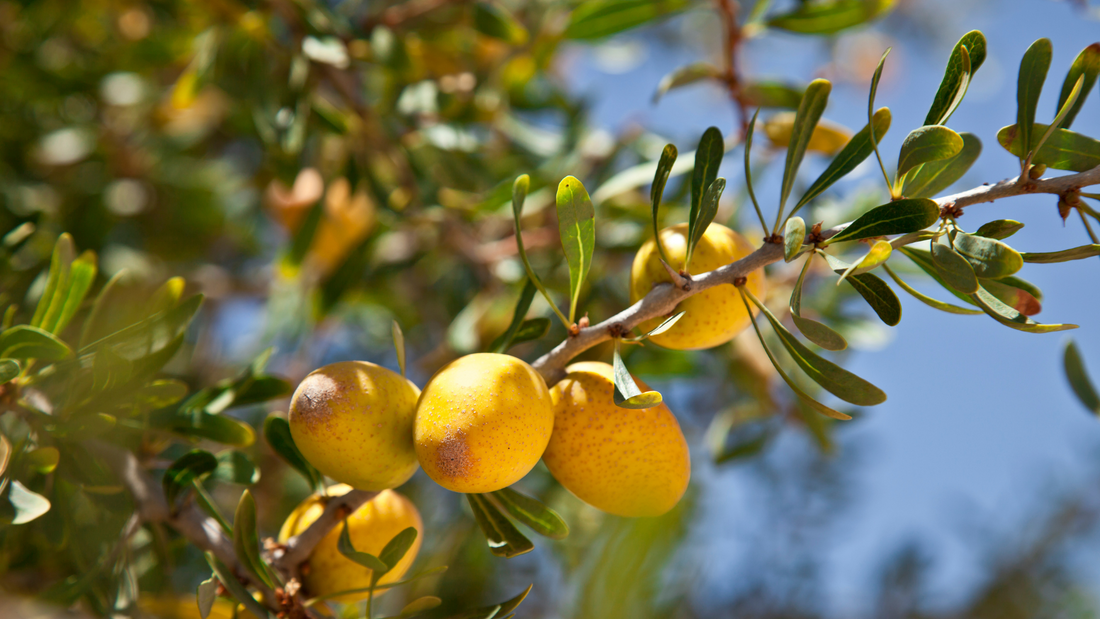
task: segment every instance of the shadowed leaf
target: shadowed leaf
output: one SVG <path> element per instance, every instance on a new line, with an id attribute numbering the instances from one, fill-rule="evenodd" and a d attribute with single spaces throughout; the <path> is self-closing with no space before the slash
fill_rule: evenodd
<path id="1" fill-rule="evenodd" d="M 269 415 L 265 420 L 263 428 L 264 436 L 270 447 L 285 461 L 305 478 L 312 489 L 319 489 L 322 480 L 320 474 L 302 455 L 294 443 L 287 419 L 274 415 Z"/>
<path id="2" fill-rule="evenodd" d="M 824 349 L 834 351 L 847 349 L 847 342 L 841 335 L 823 323 L 801 316 L 801 299 L 804 279 L 815 255 L 810 253 L 803 267 L 792 293 L 790 301 L 790 309 L 792 320 L 801 333 L 808 339 Z"/>
<path id="3" fill-rule="evenodd" d="M 949 313 L 959 315 L 978 315 L 983 313 L 982 311 L 960 307 L 943 302 L 923 294 L 910 286 L 891 270 L 888 265 L 884 265 L 884 269 L 899 286 L 913 297 L 932 308 Z"/>
<path id="4" fill-rule="evenodd" d="M 1045 333 L 1073 329 L 1077 328 L 1077 325 L 1067 324 L 1041 324 L 1033 321 L 1015 309 L 1005 304 L 983 288 L 979 288 L 978 292 L 970 296 L 978 306 L 982 308 L 987 314 L 1005 326 L 1021 331 L 1033 333 Z"/>
<path id="5" fill-rule="evenodd" d="M 586 40 L 603 38 L 679 12 L 688 7 L 686 0 L 591 0 L 579 4 L 572 13 L 564 35 L 568 38 Z"/>
<path id="6" fill-rule="evenodd" d="M 492 493 L 492 497 L 496 499 L 510 515 L 539 534 L 554 539 L 563 539 L 569 535 L 569 527 L 558 514 L 534 498 L 529 497 L 510 488 L 505 488 Z"/>
<path id="7" fill-rule="evenodd" d="M 509 558 L 529 552 L 535 547 L 495 506 L 479 494 L 467 494 L 466 497 L 473 511 L 475 519 L 485 535 L 487 539 L 490 551 L 494 555 Z"/>
<path id="8" fill-rule="evenodd" d="M 722 70 L 707 62 L 699 62 L 680 67 L 676 69 L 662 78 L 652 99 L 653 103 L 657 103 L 663 95 L 673 89 L 701 81 L 722 78 Z"/>
<path id="9" fill-rule="evenodd" d="M 658 162 L 651 190 L 652 222 L 655 242 L 662 260 L 668 265 L 669 260 L 660 237 L 660 225 L 659 208 L 667 181 L 678 156 L 678 152 L 675 146 L 667 143 Z"/>
<path id="10" fill-rule="evenodd" d="M 1063 358 L 1064 369 L 1072 389 L 1077 397 L 1086 408 L 1094 414 L 1100 416 L 1100 396 L 1088 375 L 1081 355 L 1075 342 L 1071 339 L 1066 342 Z"/>
<path id="11" fill-rule="evenodd" d="M 705 195 L 712 187 L 716 181 L 718 172 L 724 153 L 724 141 L 721 131 L 713 126 L 706 129 L 701 138 L 695 156 L 691 188 L 691 198 L 688 225 L 688 239 L 695 238 L 699 223 L 701 210 Z M 725 186 L 723 181 L 721 188 Z"/>
<path id="12" fill-rule="evenodd" d="M 962 136 L 950 129 L 941 125 L 931 125 L 915 129 L 908 134 L 902 145 L 899 157 L 897 174 L 899 178 L 903 178 L 910 170 L 922 164 L 953 158 L 961 152 L 964 144 Z"/>
<path id="13" fill-rule="evenodd" d="M 849 241 L 896 234 L 905 234 L 921 230 L 935 223 L 939 218 L 939 208 L 934 200 L 922 198 L 899 200 L 873 208 L 859 217 L 842 231 L 828 240 L 827 244 L 842 241 Z"/>
<path id="14" fill-rule="evenodd" d="M 689 234 L 689 242 L 683 270 L 687 270 L 693 256 L 694 251 L 709 225 L 713 220 L 717 212 L 720 197 L 726 185 L 725 178 L 718 178 L 708 187 L 701 200 L 693 227 Z"/>
<path id="15" fill-rule="evenodd" d="M 1023 267 L 1023 260 L 1020 253 L 998 240 L 968 234 L 959 232 L 952 240 L 955 250 L 969 262 L 973 268 L 976 275 L 980 278 L 996 279 L 1014 274 Z"/>
<path id="16" fill-rule="evenodd" d="M 780 218 L 793 186 L 800 166 L 814 131 L 827 104 L 832 85 L 828 80 L 818 79 L 810 83 L 806 90 L 794 119 L 785 162 L 779 205 Z"/>
<path id="17" fill-rule="evenodd" d="M 832 1 L 803 3 L 792 11 L 773 17 L 767 22 L 770 27 L 803 34 L 831 34 L 869 22 L 892 9 L 896 0 L 830 0 Z"/>
<path id="18" fill-rule="evenodd" d="M 948 244 L 941 242 L 931 242 L 931 256 L 937 273 L 944 282 L 956 291 L 965 294 L 972 294 L 978 291 L 979 285 L 978 279 L 970 262 L 959 254 Z"/>
<path id="19" fill-rule="evenodd" d="M 204 450 L 196 449 L 185 454 L 173 462 L 166 471 L 163 477 L 162 484 L 169 507 L 175 509 L 177 500 L 183 493 L 191 488 L 192 482 L 214 471 L 218 466 L 218 460 L 210 453 Z"/>
<path id="20" fill-rule="evenodd" d="M 42 329 L 27 325 L 17 325 L 0 333 L 0 357 L 12 359 L 37 359 L 45 361 L 59 361 L 72 355 L 72 351 L 67 345 L 52 334 Z"/>
<path id="21" fill-rule="evenodd" d="M 512 320 L 508 328 L 489 345 L 489 352 L 504 353 L 510 348 L 516 335 L 524 323 L 525 318 L 537 290 L 529 277 L 525 283 L 515 307 Z"/>
<path id="22" fill-rule="evenodd" d="M 1100 71 L 1100 43 L 1093 43 L 1084 49 L 1077 57 L 1071 67 L 1064 81 L 1056 109 L 1061 110 L 1068 101 L 1076 83 L 1079 79 L 1083 79 L 1082 87 L 1078 98 L 1072 105 L 1065 116 L 1062 126 L 1067 129 L 1071 126 L 1082 106 L 1087 96 L 1095 85 Z"/>
<path id="23" fill-rule="evenodd" d="M 1017 221 L 1006 219 L 992 221 L 982 225 L 973 235 L 994 239 L 1004 239 L 1010 237 L 1024 227 L 1023 223 Z"/>
<path id="24" fill-rule="evenodd" d="M 1100 244 L 1090 244 L 1056 252 L 1038 253 L 1031 253 L 1025 252 L 1021 254 L 1022 262 L 1048 264 L 1085 259 L 1100 255 Z"/>
<path id="25" fill-rule="evenodd" d="M 962 178 L 973 165 L 981 154 L 982 144 L 978 137 L 970 133 L 960 133 L 963 143 L 962 149 L 955 156 L 942 160 L 927 162 L 915 168 L 905 176 L 901 194 L 911 198 L 932 198 Z"/>
<path id="26" fill-rule="evenodd" d="M 1033 149 L 1036 133 L 1033 129 L 1038 101 L 1050 66 L 1052 54 L 1052 46 L 1049 39 L 1041 38 L 1034 42 L 1027 50 L 1022 58 L 1018 74 L 1017 93 L 1017 126 L 1020 127 L 1021 159 L 1025 158 Z"/>

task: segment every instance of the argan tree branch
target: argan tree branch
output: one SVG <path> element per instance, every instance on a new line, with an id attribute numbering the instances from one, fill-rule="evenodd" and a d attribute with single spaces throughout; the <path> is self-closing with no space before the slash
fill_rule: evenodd
<path id="1" fill-rule="evenodd" d="M 564 367 L 578 354 L 612 338 L 612 333 L 625 333 L 648 320 L 672 314 L 679 303 L 685 299 L 715 286 L 728 284 L 758 269 L 783 259 L 783 248 L 781 244 L 766 242 L 763 246 L 747 256 L 717 269 L 694 277 L 688 291 L 668 283 L 658 284 L 642 299 L 630 307 L 602 322 L 580 330 L 578 334 L 568 338 L 532 364 L 551 386 L 565 375 Z M 1100 184 L 1100 166 L 1081 173 L 1018 183 L 1018 178 L 1007 179 L 993 185 L 985 185 L 955 194 L 936 199 L 937 205 L 959 208 L 1014 196 L 1041 193 L 1061 196 L 1078 191 L 1083 187 Z M 824 238 L 828 238 L 842 230 L 844 225 L 822 233 Z"/>
<path id="2" fill-rule="evenodd" d="M 348 515 L 376 496 L 377 492 L 358 490 L 353 490 L 343 495 L 329 498 L 321 515 L 302 533 L 289 539 L 282 547 L 278 548 L 272 553 L 271 564 L 283 574 L 297 575 L 301 564 L 306 561 L 314 549 L 323 538 Z"/>

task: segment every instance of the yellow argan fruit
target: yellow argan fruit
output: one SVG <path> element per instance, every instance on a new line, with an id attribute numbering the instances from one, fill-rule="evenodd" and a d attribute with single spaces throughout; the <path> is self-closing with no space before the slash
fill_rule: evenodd
<path id="1" fill-rule="evenodd" d="M 548 390 L 541 376 L 524 361 L 508 355 L 489 353 L 476 353 L 459 358 L 439 370 L 426 385 L 417 406 L 414 435 L 417 456 L 426 474 L 440 485 L 455 492 L 482 493 L 498 490 L 518 481 L 532 469 L 541 457 L 550 437 L 555 422 Z"/>
<path id="2" fill-rule="evenodd" d="M 568 375 L 551 389 L 555 418 L 554 432 L 542 459 L 553 476 L 567 489 L 583 501 L 605 512 L 628 517 L 657 516 L 666 513 L 675 506 L 687 488 L 690 476 L 690 456 L 687 444 L 675 417 L 664 403 L 647 409 L 636 410 L 617 407 L 613 401 L 613 367 L 603 362 L 583 362 L 568 366 Z M 640 381 L 636 381 L 643 392 L 649 389 Z"/>
<path id="3" fill-rule="evenodd" d="M 378 556 L 389 541 L 404 529 L 414 527 L 418 534 L 413 544 L 397 565 L 379 580 L 379 585 L 398 581 L 407 571 L 415 559 L 421 545 L 424 528 L 418 509 L 406 497 L 391 490 L 384 490 L 373 499 L 360 507 L 347 518 L 350 539 L 356 550 Z M 369 587 L 372 571 L 343 556 L 338 549 L 338 541 L 344 526 L 341 522 L 321 540 L 307 560 L 307 569 L 303 569 L 304 584 L 310 596 L 321 596 L 354 589 Z M 314 495 L 301 503 L 290 515 L 280 530 L 279 539 L 282 543 L 303 531 L 319 517 L 324 509 L 325 504 L 321 495 Z M 367 598 L 366 592 L 335 597 L 335 601 L 346 603 L 354 602 Z M 340 496 L 351 490 L 349 486 L 341 484 L 328 488 L 329 495 Z M 375 597 L 387 591 L 382 590 L 375 593 Z"/>
<path id="4" fill-rule="evenodd" d="M 387 369 L 366 361 L 349 361 L 330 364 L 314 371 L 302 380 L 292 398 L 288 418 L 292 437 L 301 454 L 324 475 L 362 490 L 381 490 L 399 486 L 414 474 L 418 466 L 412 439 L 413 424 L 419 390 L 413 383 Z"/>
<path id="5" fill-rule="evenodd" d="M 750 317 L 734 285 L 720 285 L 689 297 L 680 303 L 676 311 L 686 311 L 685 315 L 667 331 L 652 337 L 650 341 L 668 348 L 680 350 L 706 349 L 728 342 L 749 326 Z M 711 223 L 704 233 L 695 249 L 688 272 L 695 275 L 711 271 L 744 257 L 754 251 L 753 246 L 739 234 L 722 225 Z M 661 263 L 655 240 L 651 238 L 642 245 L 634 259 L 631 275 L 631 302 L 637 302 L 649 292 L 655 284 L 671 280 Z M 686 223 L 661 230 L 661 240 L 673 268 L 679 268 L 685 259 L 688 227 Z M 766 285 L 763 270 L 759 269 L 748 274 L 746 287 L 758 298 L 763 298 Z M 658 326 L 665 318 L 660 317 L 641 324 L 643 332 Z"/>
<path id="6" fill-rule="evenodd" d="M 821 119 L 815 128 L 807 146 L 807 150 L 833 156 L 847 144 L 851 135 L 846 128 Z M 784 112 L 772 116 L 764 125 L 765 132 L 770 142 L 777 147 L 788 147 L 793 130 L 795 112 Z"/>

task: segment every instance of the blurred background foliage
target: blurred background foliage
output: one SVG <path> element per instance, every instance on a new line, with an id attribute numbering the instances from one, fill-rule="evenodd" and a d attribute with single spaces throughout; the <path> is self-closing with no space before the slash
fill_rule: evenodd
<path id="1" fill-rule="evenodd" d="M 667 26 L 680 15 L 715 16 L 715 6 L 700 0 L 478 3 L 460 0 L 342 1 L 0 1 L 0 304 L 6 325 L 30 322 L 49 285 L 46 273 L 60 233 L 71 233 L 74 256 L 94 252 L 94 284 L 79 318 L 56 333 L 79 348 L 119 329 L 178 309 L 186 314 L 168 326 L 170 340 L 121 360 L 79 362 L 37 383 L 65 423 L 3 413 L 0 428 L 14 446 L 9 474 L 53 503 L 44 517 L 0 529 L 0 615 L 20 617 L 98 615 L 171 618 L 196 616 L 193 591 L 210 574 L 201 553 L 162 525 L 132 528 L 130 499 L 83 441 L 96 434 L 133 449 L 152 470 L 161 470 L 197 442 L 228 459 L 244 453 L 262 474 L 207 480 L 211 497 L 229 513 L 245 483 L 257 497 L 261 533 L 270 534 L 311 488 L 254 435 L 297 379 L 326 362 L 359 358 L 397 367 L 389 336 L 391 319 L 405 327 L 413 379 L 420 384 L 451 357 L 484 349 L 505 329 L 522 282 L 508 200 L 515 175 L 530 173 L 533 186 L 524 217 L 525 242 L 537 271 L 563 300 L 569 277 L 558 243 L 551 190 L 566 173 L 585 180 L 598 206 L 598 253 L 581 306 L 599 320 L 627 307 L 629 260 L 649 231 L 648 175 L 631 174 L 631 166 L 654 159 L 669 139 L 693 148 L 697 135 L 663 136 L 629 121 L 615 133 L 591 124 L 591 99 L 569 86 L 577 55 L 615 53 L 599 44 L 629 30 L 661 50 L 697 46 L 688 30 Z M 624 519 L 601 514 L 568 495 L 540 465 L 521 485 L 563 514 L 573 532 L 509 562 L 491 556 L 464 503 L 418 475 L 401 490 L 419 506 L 428 532 L 417 566 L 450 565 L 449 570 L 380 601 L 391 612 L 421 594 L 442 597 L 438 617 L 504 597 L 534 581 L 520 614 L 531 617 L 827 617 L 821 578 L 832 539 L 855 492 L 844 473 L 860 463 L 860 449 L 834 450 L 831 425 L 777 392 L 774 372 L 751 333 L 728 346 L 701 353 L 632 349 L 631 369 L 642 376 L 702 378 L 667 394 L 691 442 L 694 457 L 743 467 L 744 498 L 755 510 L 744 529 L 732 581 L 719 597 L 700 585 L 698 554 L 708 552 L 705 475 L 675 511 L 658 519 Z M 939 603 L 925 581 L 934 559 L 918 541 L 882 553 L 877 589 L 866 592 L 875 617 L 1095 617 L 1097 602 L 1079 579 L 1067 549 L 1095 538 L 1100 494 L 1043 497 L 1031 519 L 996 537 L 968 537 L 988 558 L 980 584 L 954 605 Z M 834 78 L 866 83 L 891 32 L 931 36 L 937 3 L 857 1 L 867 21 L 894 10 L 872 46 L 852 47 L 842 33 L 827 32 L 830 55 L 812 60 Z M 822 285 L 809 304 L 854 343 L 878 341 L 880 328 L 846 302 L 844 289 Z M 882 193 L 853 191 L 820 203 L 835 222 L 880 202 Z M 798 84 L 760 80 L 755 101 L 776 113 L 797 104 Z M 759 242 L 761 231 L 739 224 L 744 184 L 736 180 L 717 217 Z M 769 297 L 784 307 L 798 273 L 782 266 L 771 273 Z M 670 182 L 666 222 L 684 220 L 689 182 Z M 529 361 L 566 335 L 555 321 L 547 337 L 512 350 Z M 210 437 L 188 423 L 223 412 L 231 422 Z M 737 135 L 743 121 L 733 104 L 725 134 Z M 795 12 L 813 3 L 779 2 L 772 13 Z M 762 144 L 762 170 L 783 151 Z M 84 395 L 68 379 L 80 375 L 96 388 Z M 29 445 L 39 427 L 50 427 L 52 439 Z M 705 46 L 720 55 L 718 32 Z M 550 314 L 538 298 L 531 313 Z M 608 358 L 603 346 L 585 357 Z"/>

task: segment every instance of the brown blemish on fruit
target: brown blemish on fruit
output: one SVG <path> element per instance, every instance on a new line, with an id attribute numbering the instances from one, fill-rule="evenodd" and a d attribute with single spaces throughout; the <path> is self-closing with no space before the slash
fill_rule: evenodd
<path id="1" fill-rule="evenodd" d="M 315 373 L 307 376 L 300 386 L 293 405 L 295 414 L 313 431 L 317 424 L 327 424 L 333 413 L 333 404 L 335 400 L 344 398 L 343 389 L 340 383 L 328 375 L 320 373 Z"/>
<path id="2" fill-rule="evenodd" d="M 466 437 L 464 432 L 459 431 L 447 434 L 437 451 L 437 465 L 440 472 L 448 478 L 464 478 L 471 473 L 472 464 Z"/>

